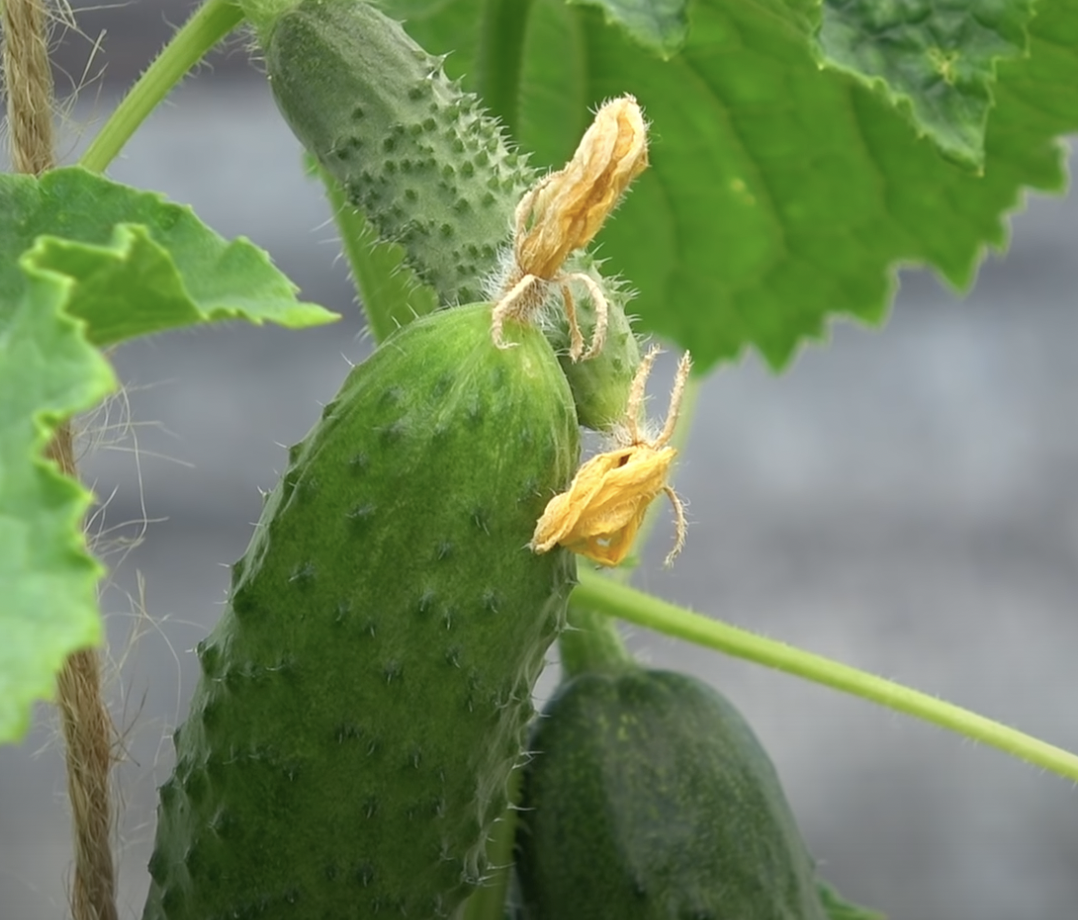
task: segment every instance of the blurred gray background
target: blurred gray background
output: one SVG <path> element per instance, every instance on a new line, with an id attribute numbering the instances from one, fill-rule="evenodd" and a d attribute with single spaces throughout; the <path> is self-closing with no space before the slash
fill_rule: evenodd
<path id="1" fill-rule="evenodd" d="M 656 531 L 636 584 L 711 615 L 912 685 L 1078 752 L 1078 667 L 1078 432 L 1073 422 L 1078 390 L 1078 207 L 1074 201 L 1034 198 L 1013 221 L 1013 245 L 1006 258 L 989 258 L 972 293 L 961 301 L 923 273 L 904 272 L 892 318 L 882 332 L 836 323 L 830 344 L 805 349 L 787 375 L 773 378 L 754 356 L 709 377 L 676 482 L 692 518 L 688 546 L 671 573 L 659 566 L 673 536 L 668 520 Z M 303 332 L 241 326 L 176 333 L 123 347 L 114 356 L 128 392 L 86 423 L 84 474 L 102 501 L 96 520 L 113 572 L 104 599 L 110 637 L 110 694 L 125 740 L 120 828 L 122 917 L 140 914 L 158 785 L 171 767 L 168 732 L 182 717 L 197 674 L 192 649 L 216 619 L 228 580 L 224 565 L 242 555 L 260 508 L 259 489 L 272 488 L 287 445 L 303 436 L 348 370 L 369 351 L 319 188 L 302 178 L 297 145 L 276 114 L 263 82 L 235 40 L 151 118 L 110 174 L 188 204 L 224 236 L 244 234 L 265 247 L 311 299 L 345 314 L 339 325 Z M 822 871 L 851 898 L 884 910 L 895 920 L 1056 920 L 1078 916 L 1078 796 L 1074 784 L 905 717 L 771 671 L 636 630 L 632 643 L 652 664 L 689 670 L 719 685 L 748 717 L 771 752 Z M 70 858 L 61 751 L 55 714 L 42 706 L 32 736 L 19 748 L 0 748 L 0 920 L 54 920 L 68 915 L 64 889 Z M 68 161 L 190 4 L 143 2 L 79 13 L 89 39 L 105 27 L 103 75 L 86 38 L 67 36 L 61 65 L 82 88 L 68 118 L 61 152 Z M 651 385 L 656 413 L 663 412 L 673 361 L 669 355 Z M 541 687 L 547 694 L 557 674 L 550 668 Z"/>

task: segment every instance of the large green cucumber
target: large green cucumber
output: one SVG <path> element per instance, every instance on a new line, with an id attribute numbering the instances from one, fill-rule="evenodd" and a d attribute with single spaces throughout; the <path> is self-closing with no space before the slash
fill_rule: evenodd
<path id="1" fill-rule="evenodd" d="M 522 897 L 522 917 L 539 920 L 827 920 L 816 888 L 814 868 L 769 757 L 739 713 L 715 690 L 690 676 L 627 665 L 621 668 L 581 673 L 564 683 L 546 707 L 530 742 L 534 757 L 526 768 L 518 829 L 518 873 Z"/>
<path id="2" fill-rule="evenodd" d="M 534 682 L 562 621 L 576 566 L 569 552 L 535 556 L 526 546 L 547 499 L 568 483 L 578 461 L 579 436 L 571 397 L 553 351 L 538 330 L 513 326 L 517 347 L 500 351 L 491 343 L 489 303 L 433 313 L 398 331 L 352 373 L 307 438 L 291 450 L 288 470 L 268 499 L 250 547 L 233 569 L 231 599 L 219 623 L 198 649 L 202 673 L 186 723 L 175 733 L 176 770 L 161 789 L 146 920 L 216 920 L 220 918 L 346 919 L 376 916 L 445 917 L 485 875 L 484 841 L 506 803 L 506 780 L 521 751 Z"/>

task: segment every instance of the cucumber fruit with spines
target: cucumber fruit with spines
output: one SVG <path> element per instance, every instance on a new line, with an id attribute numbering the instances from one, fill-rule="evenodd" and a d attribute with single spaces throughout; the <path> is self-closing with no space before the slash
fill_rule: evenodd
<path id="1" fill-rule="evenodd" d="M 827 920 L 816 886 L 815 870 L 769 757 L 739 713 L 718 691 L 687 675 L 646 669 L 627 662 L 576 674 L 561 685 L 538 720 L 530 742 L 532 756 L 525 768 L 518 824 L 518 874 L 523 920 L 587 920 L 610 917 L 620 920 Z"/>
<path id="2" fill-rule="evenodd" d="M 409 254 L 409 265 L 422 282 L 434 288 L 444 304 L 466 303 L 480 298 L 487 277 L 497 266 L 498 249 L 509 240 L 511 217 L 518 201 L 537 174 L 508 145 L 498 122 L 484 113 L 477 97 L 465 92 L 445 75 L 441 58 L 430 55 L 405 34 L 402 26 L 362 0 L 303 0 L 264 24 L 259 34 L 272 91 L 284 118 L 307 149 L 342 186 L 351 202 L 373 223 L 384 240 L 400 243 Z"/>
<path id="3" fill-rule="evenodd" d="M 499 351 L 489 337 L 491 305 L 478 303 L 421 317 L 387 339 L 347 380 L 309 435 L 290 451 L 287 471 L 267 500 L 248 551 L 234 567 L 230 600 L 220 621 L 198 648 L 202 674 L 187 720 L 175 735 L 175 773 L 162 787 L 145 920 L 214 920 L 229 917 L 352 920 L 374 916 L 447 917 L 486 873 L 484 843 L 506 803 L 506 781 L 523 748 L 534 682 L 562 622 L 575 571 L 574 556 L 563 550 L 536 556 L 526 547 L 548 497 L 567 486 L 578 462 L 579 434 L 571 396 L 552 349 L 539 331 L 514 324 L 509 331 L 519 347 Z"/>

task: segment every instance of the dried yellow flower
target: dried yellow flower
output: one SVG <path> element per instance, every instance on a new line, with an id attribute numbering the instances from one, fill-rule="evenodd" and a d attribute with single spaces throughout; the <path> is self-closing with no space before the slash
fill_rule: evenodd
<path id="1" fill-rule="evenodd" d="M 514 240 L 514 251 L 520 272 L 553 281 L 569 253 L 590 243 L 631 182 L 648 165 L 646 129 L 641 110 L 633 97 L 628 95 L 610 101 L 600 108 L 569 163 L 561 170 L 544 178 L 523 197 L 516 211 L 517 233 Z"/>
<path id="2" fill-rule="evenodd" d="M 685 384 L 691 368 L 691 356 L 686 352 L 680 361 L 664 428 L 657 438 L 649 439 L 640 430 L 639 419 L 645 384 L 658 351 L 654 347 L 643 360 L 633 382 L 619 448 L 595 456 L 581 466 L 568 489 L 551 500 L 537 524 L 530 546 L 537 553 L 547 552 L 556 545 L 562 545 L 603 565 L 616 566 L 627 556 L 651 502 L 662 492 L 668 497 L 675 511 L 677 535 L 675 546 L 665 559 L 670 564 L 685 544 L 686 524 L 683 504 L 667 480 L 677 450 L 667 445 L 674 432 Z"/>
<path id="3" fill-rule="evenodd" d="M 561 274 L 562 265 L 572 252 L 590 243 L 633 179 L 648 166 L 646 126 L 639 106 L 633 96 L 627 95 L 607 102 L 597 113 L 570 162 L 564 168 L 543 178 L 524 195 L 516 210 L 512 262 L 501 285 L 501 296 L 493 311 L 492 334 L 496 345 L 506 348 L 501 331 L 506 317 L 525 322 L 545 301 L 550 283 L 559 285 L 571 331 L 570 355 L 577 361 L 584 349 L 569 283 L 577 280 L 586 287 L 596 309 L 596 329 L 586 359 L 601 350 L 606 328 L 607 301 L 595 281 L 583 273 Z"/>

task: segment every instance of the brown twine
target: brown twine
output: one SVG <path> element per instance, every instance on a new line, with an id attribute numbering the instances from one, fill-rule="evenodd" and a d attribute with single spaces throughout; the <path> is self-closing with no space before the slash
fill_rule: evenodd
<path id="1" fill-rule="evenodd" d="M 67 784 L 73 817 L 75 864 L 70 895 L 73 920 L 117 920 L 114 864 L 111 844 L 112 816 L 110 797 L 110 772 L 113 761 L 114 726 L 102 696 L 100 660 L 96 649 L 82 649 L 69 655 L 58 677 L 58 701 L 66 747 Z M 46 452 L 67 475 L 75 475 L 75 467 L 71 428 L 65 423 L 57 431 Z"/>
<path id="2" fill-rule="evenodd" d="M 53 84 L 48 52 L 48 14 L 44 0 L 0 0 L 0 11 L 4 33 L 3 64 L 8 100 L 7 108 L 12 164 L 16 171 L 36 175 L 53 167 Z"/>
<path id="3" fill-rule="evenodd" d="M 73 920 L 116 920 L 115 875 L 111 844 L 110 770 L 113 759 L 114 726 L 101 694 L 101 669 L 97 650 L 84 648 L 69 655 L 58 678 L 58 700 L 66 745 L 67 778 L 74 823 L 75 868 L 71 893 Z M 0 25 L 2 29 L 2 63 L 7 93 L 7 110 L 12 165 L 16 171 L 37 175 L 53 167 L 53 85 L 48 52 L 49 20 L 45 0 L 0 0 Z M 68 476 L 77 476 L 70 425 L 60 426 L 46 452 Z"/>

